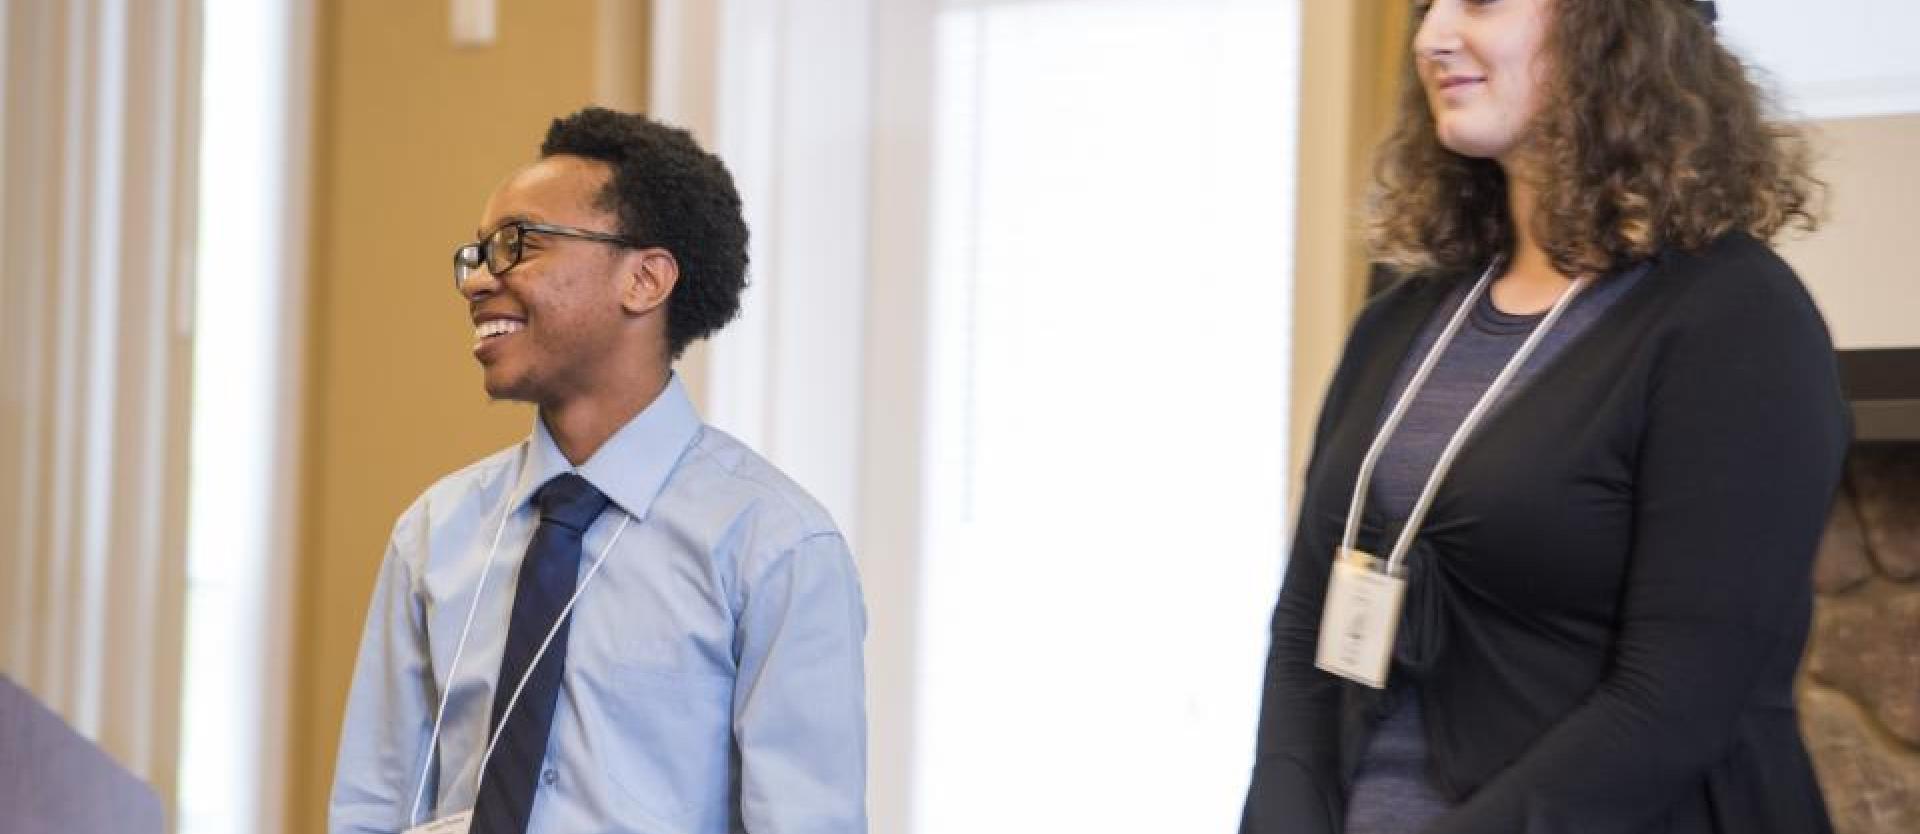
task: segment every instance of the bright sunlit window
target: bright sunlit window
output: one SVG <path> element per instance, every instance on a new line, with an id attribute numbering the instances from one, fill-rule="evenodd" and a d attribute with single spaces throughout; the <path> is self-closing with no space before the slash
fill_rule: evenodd
<path id="1" fill-rule="evenodd" d="M 994 3 L 949 1 L 937 19 L 932 323 L 920 702 L 914 811 L 916 834 L 1233 831 L 1252 755 L 1269 614 L 1280 579 L 1285 528 L 1298 3 L 1275 0 L 1071 0 Z"/>
<path id="2" fill-rule="evenodd" d="M 286 188 L 288 58 L 284 52 L 293 0 L 205 0 L 202 10 L 202 64 L 188 551 L 187 632 L 177 830 L 181 834 L 236 834 L 259 830 L 265 800 L 279 790 L 267 758 L 268 684 L 270 501 L 289 474 L 272 471 L 273 452 L 280 435 L 274 398 L 284 342 L 278 333 L 287 276 L 300 274 L 299 265 L 286 263 L 282 226 Z"/>

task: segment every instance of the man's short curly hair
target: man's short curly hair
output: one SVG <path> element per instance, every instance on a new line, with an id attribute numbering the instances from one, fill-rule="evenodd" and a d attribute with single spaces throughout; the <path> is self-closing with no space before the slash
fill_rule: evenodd
<path id="1" fill-rule="evenodd" d="M 1535 217 L 1509 218 L 1505 173 L 1494 160 L 1463 157 L 1442 146 L 1413 61 L 1408 62 L 1395 130 L 1379 150 L 1368 210 L 1368 239 L 1373 259 L 1403 274 L 1464 272 L 1478 269 L 1514 245 L 1513 223 L 1530 223 L 1554 267 L 1569 275 L 1608 272 L 1666 249 L 1697 250 L 1730 231 L 1744 231 L 1765 242 L 1787 225 L 1811 230 L 1817 223 L 1813 204 L 1822 186 L 1811 174 L 1809 148 L 1798 128 L 1767 117 L 1765 93 L 1754 84 L 1739 59 L 1721 44 L 1706 21 L 1687 0 L 1550 0 L 1540 111 L 1529 126 L 1537 156 Z"/>
<path id="2" fill-rule="evenodd" d="M 691 342 L 712 335 L 737 315 L 746 281 L 749 235 L 732 177 L 720 159 L 702 149 L 688 132 L 645 117 L 592 106 L 552 122 L 540 150 L 542 158 L 565 154 L 608 163 L 613 171 L 595 204 L 616 214 L 621 235 L 671 252 L 679 265 L 680 277 L 667 302 L 667 338 L 670 355 L 677 359 Z"/>

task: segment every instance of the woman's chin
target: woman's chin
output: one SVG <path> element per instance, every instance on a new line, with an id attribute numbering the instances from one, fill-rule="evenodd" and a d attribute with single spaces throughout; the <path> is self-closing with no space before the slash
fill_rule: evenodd
<path id="1" fill-rule="evenodd" d="M 1454 153 L 1464 157 L 1482 159 L 1498 159 L 1504 157 L 1516 144 L 1511 136 L 1502 131 L 1475 129 L 1469 126 L 1452 126 L 1442 123 L 1437 130 L 1437 136 L 1442 146 Z"/>

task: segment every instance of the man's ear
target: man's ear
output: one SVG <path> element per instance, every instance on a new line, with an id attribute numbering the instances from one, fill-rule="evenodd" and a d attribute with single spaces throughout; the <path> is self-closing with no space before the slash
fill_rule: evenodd
<path id="1" fill-rule="evenodd" d="M 668 250 L 650 247 L 631 253 L 622 295 L 622 308 L 631 315 L 642 315 L 666 304 L 679 278 L 678 262 Z"/>

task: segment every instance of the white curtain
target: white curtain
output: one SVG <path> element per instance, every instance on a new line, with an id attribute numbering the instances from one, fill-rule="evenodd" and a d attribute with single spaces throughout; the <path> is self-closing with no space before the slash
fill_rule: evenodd
<path id="1" fill-rule="evenodd" d="M 739 185 L 753 237 L 751 283 L 739 318 L 680 365 L 699 391 L 706 420 L 742 438 L 792 475 L 829 509 L 855 548 L 868 608 L 869 815 L 874 831 L 907 832 L 913 737 L 915 615 L 922 282 L 913 277 L 924 268 L 924 202 L 914 186 L 925 178 L 930 0 L 653 0 L 650 111 L 659 118 L 690 129 L 725 160 Z"/>
<path id="2" fill-rule="evenodd" d="M 162 794 L 171 798 L 177 749 L 184 565 L 193 175 L 198 3 L 194 0 L 13 0 L 0 6 L 0 67 L 5 97 L 0 116 L 0 604 L 0 672 L 15 679 Z"/>

